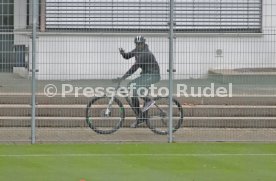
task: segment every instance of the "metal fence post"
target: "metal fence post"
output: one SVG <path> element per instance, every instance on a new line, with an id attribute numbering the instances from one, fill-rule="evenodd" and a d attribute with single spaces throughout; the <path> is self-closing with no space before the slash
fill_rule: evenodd
<path id="1" fill-rule="evenodd" d="M 37 27 L 38 9 L 38 0 L 33 0 L 32 3 L 32 11 L 33 15 L 32 20 L 33 20 L 32 31 L 32 114 L 31 133 L 31 143 L 34 144 L 35 144 L 35 137 L 36 117 L 35 118 L 36 110 L 36 80 L 35 76 L 36 72 L 36 45 Z"/>
<path id="2" fill-rule="evenodd" d="M 173 132 L 172 128 L 173 116 L 172 104 L 173 90 L 173 58 L 174 60 L 173 53 L 173 46 L 174 34 L 173 30 L 174 26 L 174 0 L 170 0 L 170 21 L 169 26 L 170 24 L 169 37 L 169 128 L 168 126 L 169 131 L 169 135 L 168 142 L 171 143 L 173 142 L 173 137 L 172 132 Z"/>

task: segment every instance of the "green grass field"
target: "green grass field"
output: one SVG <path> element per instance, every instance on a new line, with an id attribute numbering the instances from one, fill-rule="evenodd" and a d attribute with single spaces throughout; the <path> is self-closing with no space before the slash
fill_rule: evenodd
<path id="1" fill-rule="evenodd" d="M 92 144 L 80 145 L 76 144 L 56 145 L 0 145 L 0 180 L 5 181 L 106 181 L 164 181 L 258 181 L 276 181 L 276 144 L 236 143 L 194 143 L 172 144 L 136 144 Z"/>

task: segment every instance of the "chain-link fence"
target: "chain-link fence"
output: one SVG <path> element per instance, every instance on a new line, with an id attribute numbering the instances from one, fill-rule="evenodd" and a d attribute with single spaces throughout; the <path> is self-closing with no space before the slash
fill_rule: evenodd
<path id="1" fill-rule="evenodd" d="M 116 142 L 139 141 L 145 142 L 190 141 L 276 141 L 276 86 L 276 33 L 276 3 L 272 0 L 152 0 L 67 0 L 1 0 L 0 5 L 1 25 L 0 46 L 1 50 L 0 69 L 0 142 L 84 142 Z M 170 95 L 174 96 L 170 103 Z"/>

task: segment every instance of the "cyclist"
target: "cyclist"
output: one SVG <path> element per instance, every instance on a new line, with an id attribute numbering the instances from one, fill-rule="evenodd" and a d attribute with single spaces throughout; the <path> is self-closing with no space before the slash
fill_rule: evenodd
<path id="1" fill-rule="evenodd" d="M 119 51 L 123 58 L 128 59 L 135 57 L 135 62 L 127 72 L 120 78 L 113 80 L 116 82 L 120 82 L 136 72 L 140 67 L 141 71 L 141 72 L 139 77 L 131 81 L 128 85 L 129 87 L 132 83 L 134 88 L 135 87 L 133 94 L 131 98 L 132 103 L 136 112 L 139 115 L 143 114 L 141 117 L 147 118 L 147 109 L 155 103 L 153 100 L 148 97 L 143 97 L 144 101 L 145 101 L 143 110 L 141 113 L 139 104 L 140 105 L 138 97 L 138 90 L 140 87 L 147 88 L 151 86 L 149 85 L 156 83 L 160 81 L 160 69 L 158 63 L 155 58 L 155 57 L 149 49 L 147 44 L 146 43 L 145 44 L 146 40 L 143 36 L 138 36 L 134 38 L 134 42 L 136 46 L 132 51 L 126 53 L 123 48 L 119 48 Z M 130 126 L 133 127 L 137 127 L 137 126 L 145 121 L 144 119 L 140 120 L 137 119 L 136 123 Z M 139 93 L 143 94 L 141 91 Z"/>

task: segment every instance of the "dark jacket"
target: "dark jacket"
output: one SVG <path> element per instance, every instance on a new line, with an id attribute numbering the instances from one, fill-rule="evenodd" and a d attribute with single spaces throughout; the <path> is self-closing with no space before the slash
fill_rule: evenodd
<path id="1" fill-rule="evenodd" d="M 136 72 L 140 67 L 142 70 L 141 74 L 147 74 L 160 75 L 160 69 L 158 64 L 154 56 L 150 51 L 147 44 L 145 44 L 145 46 L 143 50 L 138 51 L 137 48 L 136 48 L 130 52 L 126 53 L 125 52 L 121 52 L 121 54 L 125 59 L 129 59 L 133 57 L 135 57 L 135 62 L 130 69 L 126 72 L 122 78 L 125 79 L 129 76 Z"/>

